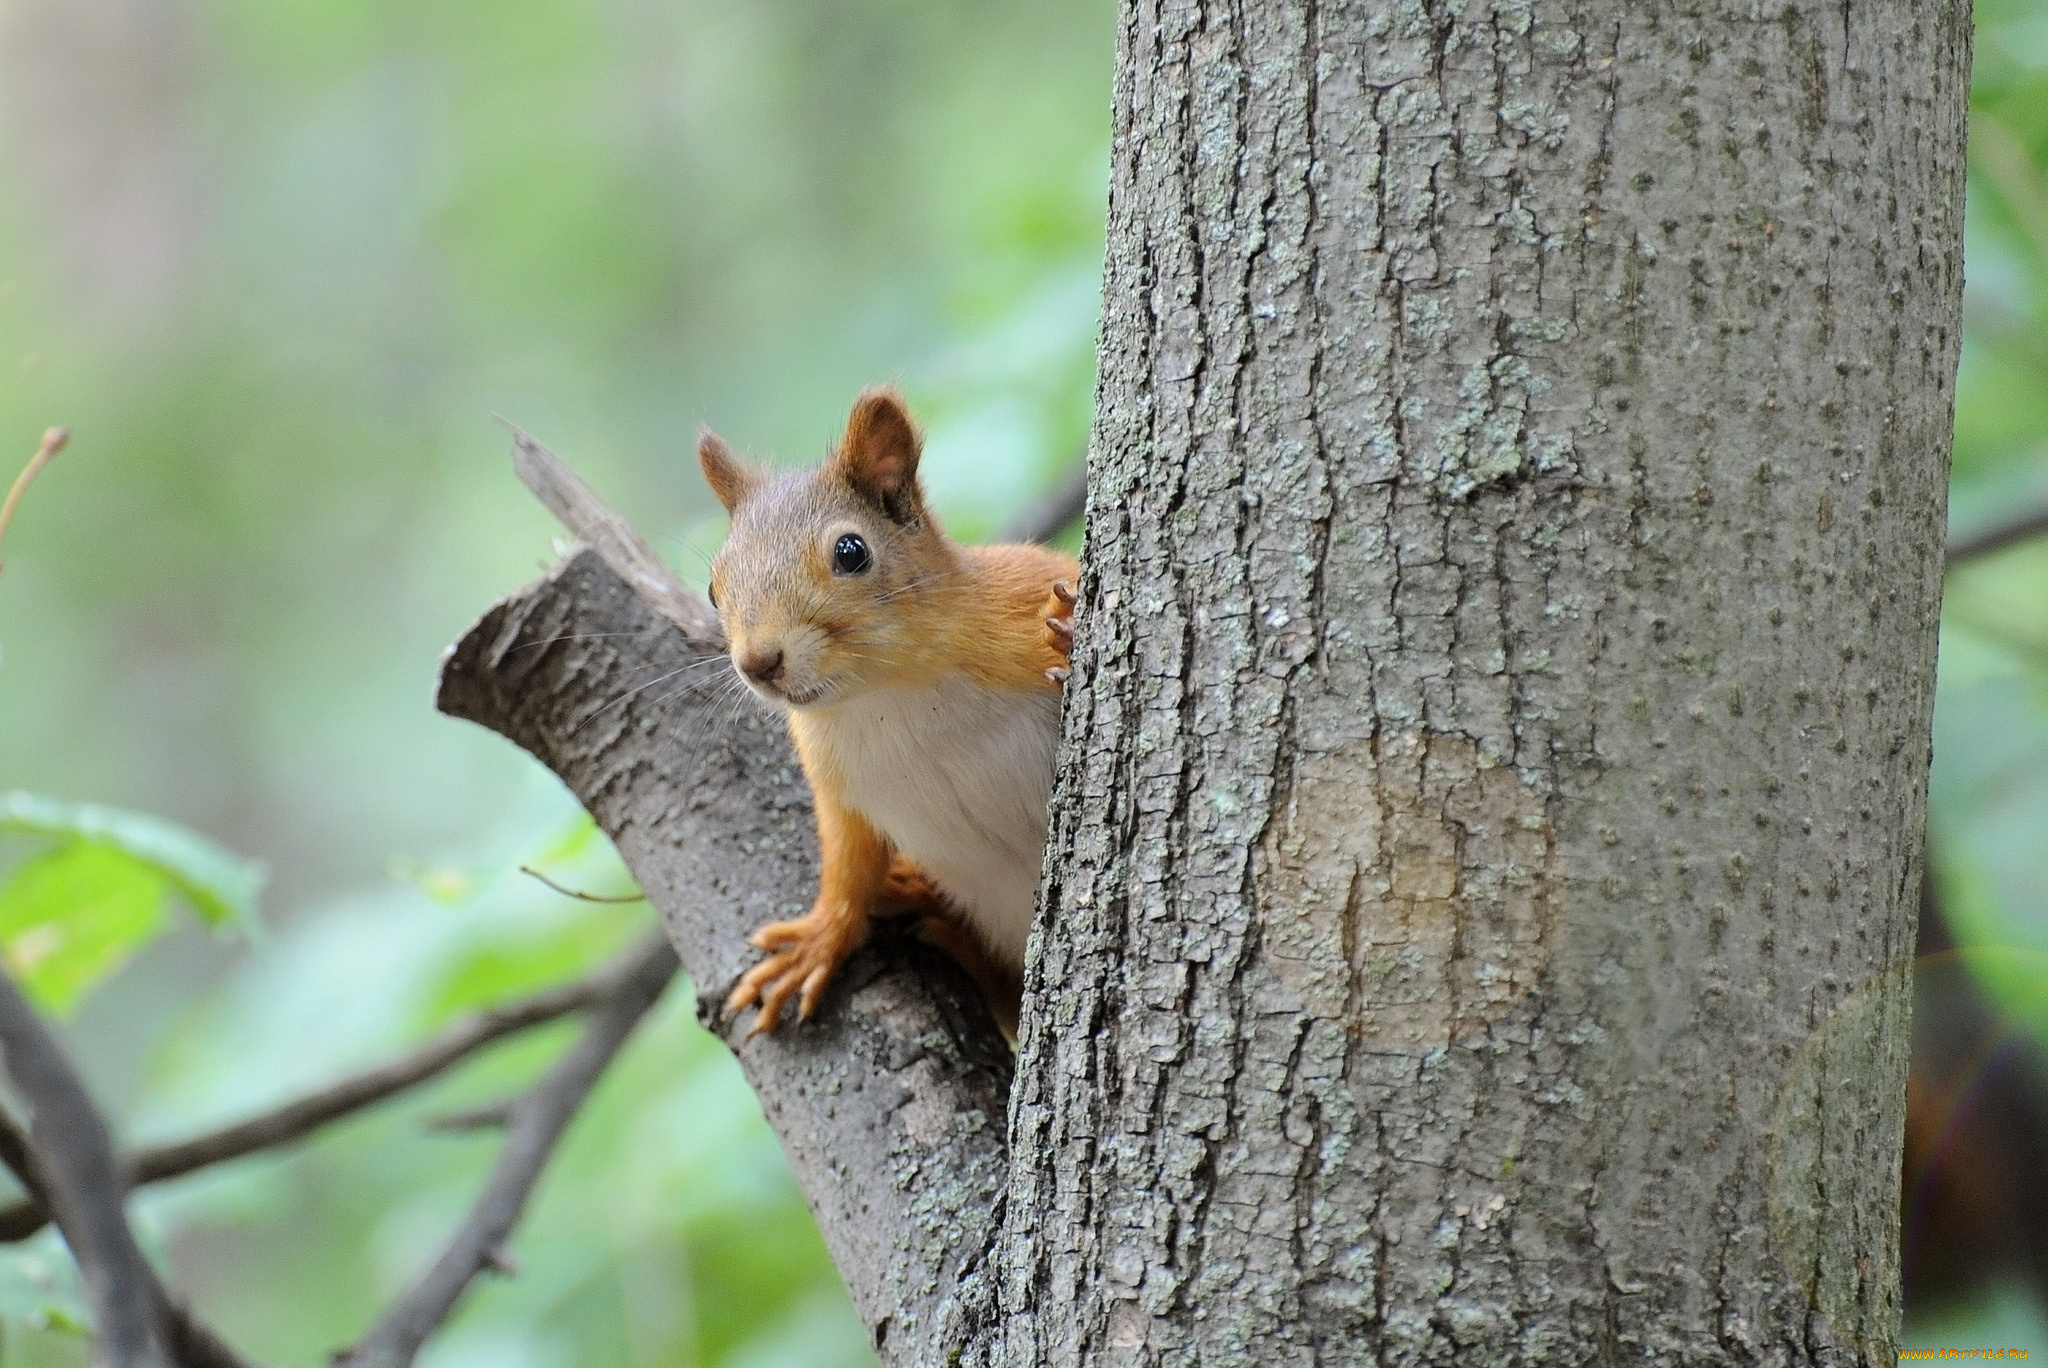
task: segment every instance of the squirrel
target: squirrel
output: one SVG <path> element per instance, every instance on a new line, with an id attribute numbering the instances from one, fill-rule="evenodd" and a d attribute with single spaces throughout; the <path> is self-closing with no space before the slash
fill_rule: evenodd
<path id="1" fill-rule="evenodd" d="M 783 714 L 814 798 L 822 866 L 819 892 L 808 915 L 761 926 L 749 940 L 769 956 L 742 976 L 726 1000 L 729 1013 L 759 1004 L 752 1034 L 773 1030 L 793 995 L 799 1019 L 811 1018 L 837 969 L 866 939 L 874 917 L 916 917 L 920 934 L 955 958 L 973 976 L 1006 1034 L 1015 1039 L 1025 945 L 1034 908 L 1073 629 L 1078 563 L 1068 556 L 1038 545 L 956 545 L 927 508 L 918 476 L 921 436 L 900 393 L 879 386 L 860 393 L 840 440 L 820 467 L 778 475 L 747 466 L 708 427 L 700 432 L 699 455 L 706 482 L 731 517 L 729 537 L 712 561 L 709 594 L 727 635 L 732 666 L 749 691 Z"/>

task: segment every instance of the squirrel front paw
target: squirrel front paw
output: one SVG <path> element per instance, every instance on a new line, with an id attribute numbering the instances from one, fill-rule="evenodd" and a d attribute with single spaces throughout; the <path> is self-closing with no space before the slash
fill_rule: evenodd
<path id="1" fill-rule="evenodd" d="M 745 973 L 725 1001 L 728 1014 L 759 1002 L 759 1010 L 749 1036 L 774 1030 L 790 996 L 798 997 L 798 1020 L 810 1019 L 839 966 L 866 939 L 867 917 L 833 910 L 822 903 L 802 918 L 765 924 L 749 938 L 750 944 L 771 954 Z"/>
<path id="2" fill-rule="evenodd" d="M 1070 662 L 1074 632 L 1074 615 L 1078 598 L 1073 587 L 1063 580 L 1054 582 L 1045 609 L 1045 639 L 1062 663 L 1046 670 L 1045 677 L 1055 683 L 1064 683 L 1071 675 Z"/>

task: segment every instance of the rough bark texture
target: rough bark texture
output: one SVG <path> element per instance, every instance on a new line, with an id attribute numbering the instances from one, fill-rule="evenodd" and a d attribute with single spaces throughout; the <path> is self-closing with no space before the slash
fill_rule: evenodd
<path id="1" fill-rule="evenodd" d="M 1084 610 L 1013 1111 L 1008 1218 L 995 1252 L 1001 1320 L 969 1357 L 993 1364 L 1890 1363 L 1897 1320 L 1897 1211 L 1907 1017 L 1959 305 L 1968 6 L 1943 0 L 1693 4 L 1316 0 L 1237 7 L 1153 1 L 1124 11 Z"/>
<path id="2" fill-rule="evenodd" d="M 705 990 L 699 1014 L 734 1050 L 781 1141 L 855 1302 L 886 1361 L 909 1362 L 958 1337 L 961 1308 L 987 1299 L 975 1271 L 999 1212 L 1011 1054 L 968 981 L 940 956 L 908 944 L 865 950 L 845 971 L 816 1022 L 748 1040 L 749 1019 L 720 1020 L 715 1006 L 755 955 L 745 937 L 760 922 L 806 910 L 818 884 L 809 797 L 779 720 L 733 698 L 722 644 L 689 638 L 672 617 L 715 624 L 708 607 L 641 563 L 623 538 L 578 517 L 625 569 L 625 579 L 593 550 L 579 551 L 549 576 L 494 606 L 443 661 L 441 710 L 488 725 L 527 749 L 563 779 L 613 839 L 663 919 L 686 969 Z M 537 460 L 531 439 L 519 438 L 522 462 Z"/>

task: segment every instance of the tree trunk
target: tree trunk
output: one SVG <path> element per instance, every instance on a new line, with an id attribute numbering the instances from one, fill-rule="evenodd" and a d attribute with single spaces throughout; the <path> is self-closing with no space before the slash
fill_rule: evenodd
<path id="1" fill-rule="evenodd" d="M 1969 8 L 1942 0 L 1748 4 L 1324 2 L 1249 6 L 1127 5 L 1121 29 L 1110 235 L 1084 607 L 1022 1042 L 993 1328 L 968 1357 L 993 1364 L 1891 1363 L 1898 1319 L 1897 1212 L 1906 1038 L 1959 303 Z"/>

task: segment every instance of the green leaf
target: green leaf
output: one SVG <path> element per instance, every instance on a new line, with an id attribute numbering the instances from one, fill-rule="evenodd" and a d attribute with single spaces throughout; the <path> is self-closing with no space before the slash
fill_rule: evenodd
<path id="1" fill-rule="evenodd" d="M 42 1308 L 31 1323 L 39 1325 L 39 1328 L 83 1338 L 90 1338 L 91 1331 L 83 1318 L 56 1304 L 49 1304 Z"/>
<path id="2" fill-rule="evenodd" d="M 164 931 L 168 881 L 157 869 L 111 846 L 87 840 L 75 840 L 20 864 L 0 889 L 0 947 L 9 968 L 32 998 L 52 1013 L 66 1013 L 88 989 L 115 971 L 143 945 Z"/>
<path id="3" fill-rule="evenodd" d="M 257 901 L 264 874 L 262 867 L 185 828 L 155 816 L 88 804 L 73 803 L 17 790 L 0 795 L 0 831 L 88 840 L 123 852 L 159 873 L 207 925 L 217 931 L 232 927 L 252 936 L 260 930 Z"/>

